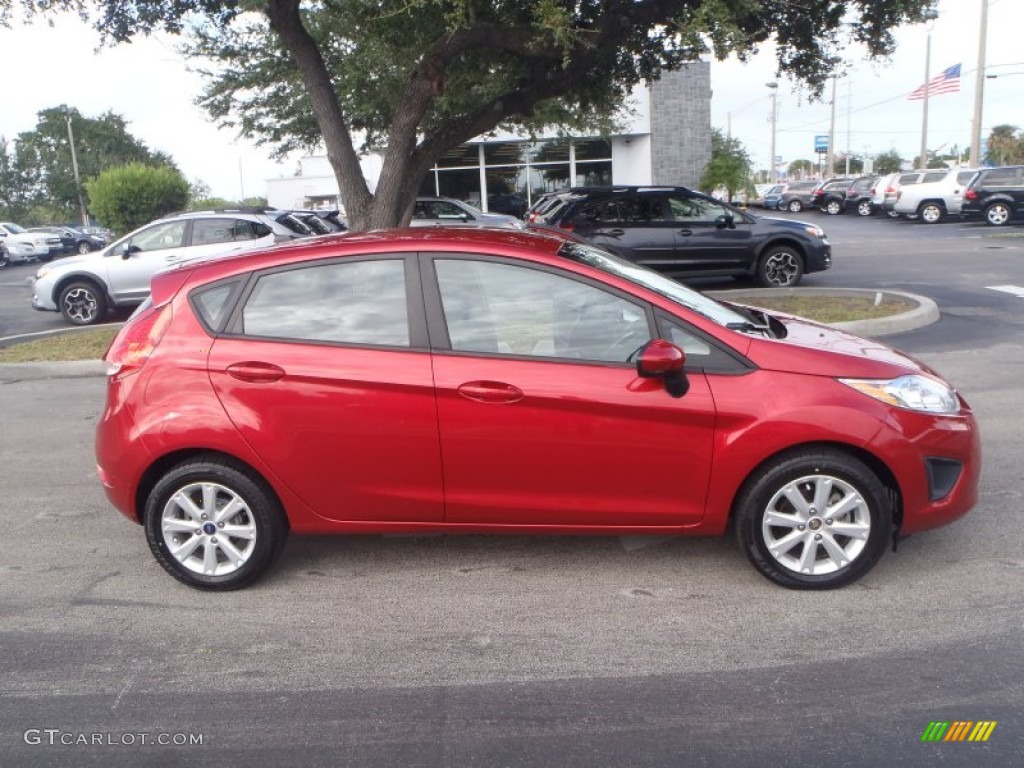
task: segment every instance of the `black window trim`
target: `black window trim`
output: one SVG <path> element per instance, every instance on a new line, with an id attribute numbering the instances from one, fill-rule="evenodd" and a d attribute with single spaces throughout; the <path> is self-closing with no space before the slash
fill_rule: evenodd
<path id="1" fill-rule="evenodd" d="M 231 276 L 197 286 L 188 293 L 188 302 L 194 315 L 205 332 L 213 338 L 217 338 L 231 319 L 240 294 L 248 284 L 250 277 L 249 273 Z M 208 324 L 198 302 L 199 295 L 209 291 L 215 290 L 231 283 L 232 288 L 225 302 L 227 309 L 217 328 Z"/>
<path id="2" fill-rule="evenodd" d="M 438 355 L 566 364 L 619 368 L 635 368 L 635 363 L 630 361 L 614 362 L 561 357 L 466 351 L 452 349 L 446 323 L 435 264 L 436 260 L 452 260 L 496 263 L 532 269 L 576 281 L 606 292 L 628 302 L 644 313 L 651 339 L 659 338 L 652 304 L 629 293 L 595 279 L 551 265 L 529 261 L 521 258 L 481 253 L 432 251 L 420 253 L 426 314 L 426 326 L 429 334 L 431 351 Z"/>
<path id="3" fill-rule="evenodd" d="M 403 252 L 369 253 L 288 263 L 251 272 L 238 296 L 228 318 L 218 336 L 241 340 L 389 351 L 430 352 L 426 326 L 424 301 L 419 263 L 415 253 Z M 269 275 L 342 263 L 352 263 L 366 261 L 398 261 L 403 264 L 405 279 L 407 318 L 409 329 L 409 346 L 371 344 L 304 338 L 259 336 L 242 332 L 242 312 L 260 278 Z"/>
<path id="4" fill-rule="evenodd" d="M 705 332 L 694 326 L 682 318 L 672 314 L 658 307 L 654 309 L 654 313 L 658 331 L 658 338 L 671 341 L 668 325 L 674 325 L 682 327 L 685 331 L 721 353 L 727 359 L 731 360 L 735 363 L 735 367 L 723 368 L 713 365 L 695 365 L 692 357 L 688 356 L 685 366 L 686 371 L 698 371 L 706 374 L 723 375 L 746 375 L 756 370 L 757 366 L 739 352 L 724 344 L 712 335 Z"/>

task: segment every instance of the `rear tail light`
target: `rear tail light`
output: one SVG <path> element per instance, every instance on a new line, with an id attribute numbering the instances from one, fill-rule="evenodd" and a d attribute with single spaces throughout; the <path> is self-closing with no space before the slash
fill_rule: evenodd
<path id="1" fill-rule="evenodd" d="M 119 380 L 138 372 L 149 358 L 162 338 L 170 323 L 172 316 L 171 304 L 166 304 L 143 313 L 128 322 L 115 337 L 104 357 L 107 375 Z"/>
<path id="2" fill-rule="evenodd" d="M 574 224 L 568 222 L 564 222 L 556 226 L 564 231 L 573 232 L 575 228 Z"/>
<path id="3" fill-rule="evenodd" d="M 974 200 L 978 199 L 978 194 L 976 190 L 968 188 L 964 193 L 964 198 L 970 200 Z"/>

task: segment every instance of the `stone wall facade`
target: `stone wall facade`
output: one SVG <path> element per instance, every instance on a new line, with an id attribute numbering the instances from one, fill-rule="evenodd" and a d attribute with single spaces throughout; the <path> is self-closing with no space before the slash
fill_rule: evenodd
<path id="1" fill-rule="evenodd" d="M 680 185 L 696 189 L 704 168 L 711 158 L 711 91 L 709 62 L 694 62 L 677 71 L 664 73 L 659 80 L 651 84 L 650 111 L 651 129 L 652 185 Z"/>

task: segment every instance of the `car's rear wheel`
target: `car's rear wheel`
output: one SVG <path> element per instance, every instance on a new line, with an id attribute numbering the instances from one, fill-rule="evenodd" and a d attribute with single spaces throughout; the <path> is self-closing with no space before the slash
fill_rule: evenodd
<path id="1" fill-rule="evenodd" d="M 147 497 L 144 516 L 147 540 L 156 559 L 173 577 L 194 588 L 205 590 L 234 590 L 250 584 L 268 569 L 283 547 L 288 531 L 284 513 L 276 497 L 263 480 L 239 464 L 220 457 L 208 456 L 188 461 L 173 468 L 161 477 Z"/>
<path id="2" fill-rule="evenodd" d="M 797 285 L 800 281 L 804 272 L 804 265 L 802 256 L 795 250 L 787 246 L 775 246 L 767 249 L 761 257 L 758 268 L 758 280 L 763 287 L 789 287 Z"/>
<path id="3" fill-rule="evenodd" d="M 790 200 L 787 206 L 789 211 L 794 213 L 798 213 L 802 211 L 803 205 L 801 201 L 797 199 L 792 199 L 794 200 Z"/>
<path id="4" fill-rule="evenodd" d="M 0 268 L 5 268 L 10 265 L 10 261 L 9 256 L 6 250 L 2 250 L 4 251 L 0 251 Z"/>
<path id="5" fill-rule="evenodd" d="M 894 210 L 889 210 L 885 212 L 889 218 L 896 219 L 902 218 L 902 214 L 899 213 Z"/>
<path id="6" fill-rule="evenodd" d="M 86 281 L 78 281 L 70 284 L 62 289 L 59 299 L 59 308 L 65 319 L 76 325 L 87 325 L 94 324 L 105 318 L 107 310 L 107 302 L 104 293 L 94 283 Z"/>
<path id="7" fill-rule="evenodd" d="M 837 215 L 843 212 L 843 207 L 840 201 L 833 199 L 826 202 L 824 209 L 828 215 Z"/>
<path id="8" fill-rule="evenodd" d="M 741 546 L 756 569 L 770 580 L 791 589 L 828 589 L 840 587 L 857 580 L 869 571 L 883 554 L 892 534 L 892 511 L 885 489 L 876 475 L 862 462 L 843 452 L 824 449 L 796 451 L 781 456 L 756 471 L 746 482 L 737 499 L 735 508 L 737 537 Z"/>
<path id="9" fill-rule="evenodd" d="M 871 216 L 874 210 L 873 203 L 869 200 L 860 200 L 857 205 L 857 213 L 861 216 Z"/>
<path id="10" fill-rule="evenodd" d="M 934 224 L 940 222 L 944 213 L 944 207 L 938 203 L 932 202 L 926 202 L 921 205 L 918 210 L 918 215 L 923 223 L 930 224 Z"/>
<path id="11" fill-rule="evenodd" d="M 1012 214 L 1008 205 L 1001 202 L 997 202 L 988 206 L 985 210 L 985 219 L 987 223 L 992 226 L 1003 226 L 1009 223 Z"/>

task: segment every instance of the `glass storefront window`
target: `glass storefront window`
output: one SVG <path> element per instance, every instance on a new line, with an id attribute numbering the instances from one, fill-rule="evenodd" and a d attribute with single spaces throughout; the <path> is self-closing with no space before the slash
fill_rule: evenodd
<path id="1" fill-rule="evenodd" d="M 605 161 L 601 162 L 593 162 L 577 163 L 576 168 L 576 186 L 608 186 L 612 184 L 612 165 L 610 161 Z"/>
<path id="2" fill-rule="evenodd" d="M 438 168 L 447 168 L 465 166 L 479 167 L 479 152 L 477 144 L 459 146 L 444 153 L 437 163 Z"/>
<path id="3" fill-rule="evenodd" d="M 576 161 L 589 160 L 610 160 L 612 155 L 611 146 L 611 142 L 604 139 L 595 139 L 591 140 L 575 140 L 575 157 Z"/>
<path id="4" fill-rule="evenodd" d="M 471 203 L 479 206 L 481 199 L 481 191 L 480 176 L 478 168 L 470 169 L 446 170 L 437 170 L 438 184 L 441 196 L 451 197 Z"/>

